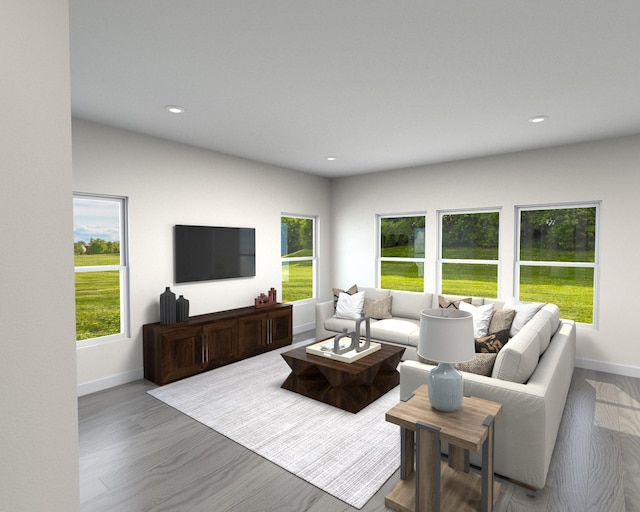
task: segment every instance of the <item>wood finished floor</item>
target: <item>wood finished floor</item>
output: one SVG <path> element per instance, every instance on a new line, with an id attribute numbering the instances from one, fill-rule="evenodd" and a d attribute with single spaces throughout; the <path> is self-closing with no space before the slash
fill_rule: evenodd
<path id="1" fill-rule="evenodd" d="M 146 381 L 139 381 L 79 398 L 79 411 L 81 508 L 83 512 L 191 511 L 214 512 L 269 512 L 276 511 L 343 512 L 356 510 L 150 396 L 145 391 L 156 386 Z M 495 508 L 496 512 L 571 511 L 605 512 L 640 511 L 640 380 L 576 368 L 573 378 L 546 486 L 534 497 L 524 488 L 502 480 L 502 493 Z M 362 510 L 366 512 L 385 511 L 384 497 L 400 476 L 397 471 Z M 344 475 L 348 478 L 359 478 L 361 475 Z"/>

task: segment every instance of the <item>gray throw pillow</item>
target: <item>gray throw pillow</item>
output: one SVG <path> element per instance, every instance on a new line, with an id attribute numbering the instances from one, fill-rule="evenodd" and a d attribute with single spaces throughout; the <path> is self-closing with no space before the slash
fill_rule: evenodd
<path id="1" fill-rule="evenodd" d="M 364 308 L 363 310 L 366 316 L 375 319 L 383 319 L 392 318 L 391 310 L 392 300 L 393 297 L 391 295 L 378 299 L 367 299 L 365 296 Z"/>
<path id="2" fill-rule="evenodd" d="M 491 319 L 488 330 L 488 334 L 492 334 L 500 332 L 505 330 L 509 330 L 515 317 L 515 310 L 505 309 L 497 309 L 494 313 Z"/>

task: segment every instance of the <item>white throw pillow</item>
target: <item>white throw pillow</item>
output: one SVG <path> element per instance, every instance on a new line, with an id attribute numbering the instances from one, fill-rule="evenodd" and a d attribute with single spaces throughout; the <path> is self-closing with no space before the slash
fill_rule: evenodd
<path id="1" fill-rule="evenodd" d="M 463 301 L 459 302 L 459 310 L 469 312 L 473 314 L 474 338 L 479 338 L 487 336 L 489 326 L 494 310 L 494 304 L 492 303 L 480 306 L 476 306 Z"/>
<path id="2" fill-rule="evenodd" d="M 512 296 L 507 299 L 503 307 L 505 309 L 515 310 L 515 316 L 510 329 L 510 338 L 514 337 L 535 314 L 545 305 L 541 303 L 526 303 L 518 300 Z"/>
<path id="3" fill-rule="evenodd" d="M 339 293 L 338 301 L 336 307 L 336 312 L 335 316 L 339 318 L 359 320 L 364 304 L 364 291 L 360 291 L 352 295 L 342 292 Z"/>

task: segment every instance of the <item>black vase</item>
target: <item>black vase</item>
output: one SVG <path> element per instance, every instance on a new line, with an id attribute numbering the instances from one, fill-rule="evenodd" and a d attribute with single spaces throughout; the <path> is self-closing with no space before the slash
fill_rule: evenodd
<path id="1" fill-rule="evenodd" d="M 177 322 L 183 322 L 189 319 L 189 300 L 185 299 L 181 294 L 176 302 L 176 318 Z"/>
<path id="2" fill-rule="evenodd" d="M 160 324 L 165 325 L 172 324 L 176 322 L 176 298 L 175 294 L 171 291 L 169 287 L 166 287 L 165 291 L 160 296 Z"/>

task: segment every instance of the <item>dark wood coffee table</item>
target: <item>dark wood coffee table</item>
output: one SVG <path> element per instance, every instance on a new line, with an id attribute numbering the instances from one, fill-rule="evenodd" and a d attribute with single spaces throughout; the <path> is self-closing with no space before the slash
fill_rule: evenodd
<path id="1" fill-rule="evenodd" d="M 349 363 L 338 361 L 330 358 L 307 354 L 306 347 L 300 347 L 281 354 L 292 371 L 281 387 L 353 413 L 356 413 L 379 398 L 399 384 L 399 373 L 396 369 L 406 348 L 387 344 L 381 344 L 381 349 L 359 360 Z"/>

